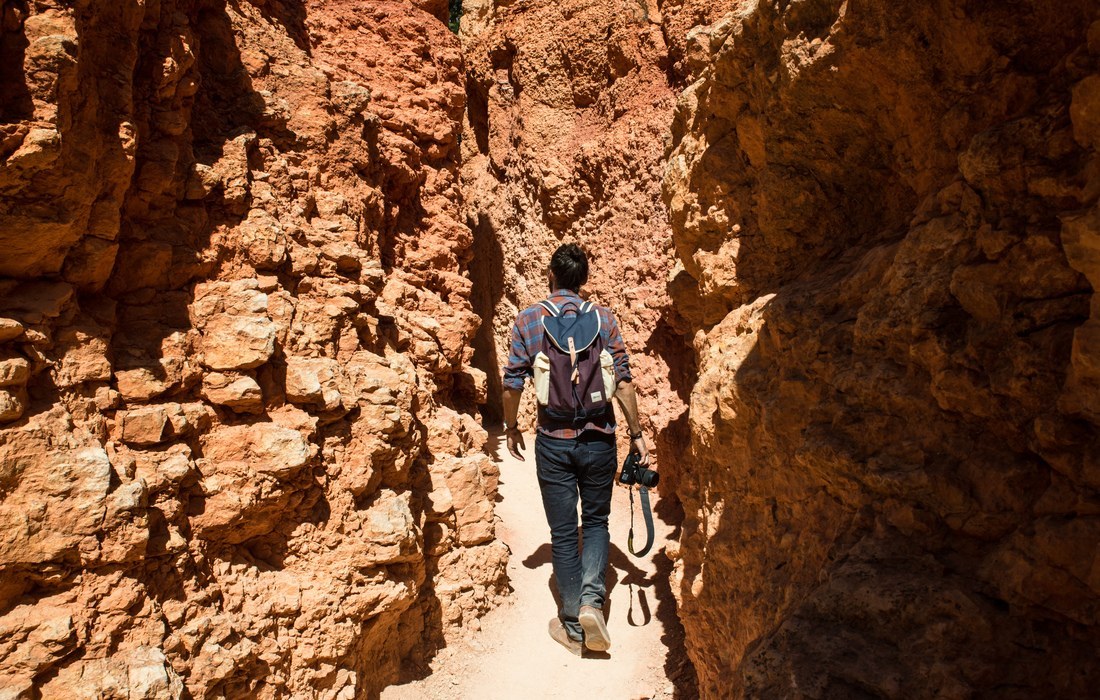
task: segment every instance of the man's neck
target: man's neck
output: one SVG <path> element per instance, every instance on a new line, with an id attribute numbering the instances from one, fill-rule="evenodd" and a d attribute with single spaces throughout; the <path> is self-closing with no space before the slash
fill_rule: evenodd
<path id="1" fill-rule="evenodd" d="M 579 296 L 579 293 L 567 288 L 559 288 L 552 291 L 551 296 L 560 295 L 566 295 Z"/>

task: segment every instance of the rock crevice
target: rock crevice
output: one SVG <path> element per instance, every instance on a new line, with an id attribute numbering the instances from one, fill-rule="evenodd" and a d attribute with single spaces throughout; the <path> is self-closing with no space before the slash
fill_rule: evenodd
<path id="1" fill-rule="evenodd" d="M 703 697 L 1089 697 L 1100 679 L 1100 20 L 1093 2 L 158 0 L 0 2 L 0 697 L 370 698 L 396 679 L 427 672 L 427 661 L 507 594 L 506 551 L 496 540 L 497 467 L 486 456 L 484 423 L 499 421 L 500 372 L 516 312 L 545 295 L 548 256 L 563 241 L 589 250 L 592 300 L 615 308 L 662 474 L 662 518 L 682 523 L 657 568 L 670 579 L 684 628 L 667 628 L 696 669 Z M 666 669 L 688 697 L 697 682 L 689 663 Z"/>

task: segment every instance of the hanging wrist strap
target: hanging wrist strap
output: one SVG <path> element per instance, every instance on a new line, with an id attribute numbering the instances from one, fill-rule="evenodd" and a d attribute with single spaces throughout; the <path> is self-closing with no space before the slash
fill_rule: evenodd
<path id="1" fill-rule="evenodd" d="M 636 553 L 633 546 L 634 534 L 634 489 L 630 487 L 630 528 L 628 534 L 628 549 L 633 556 L 640 557 L 645 556 L 650 550 L 654 541 L 654 529 L 648 488 L 644 486 L 640 486 L 640 492 L 643 518 L 647 529 L 647 538 L 644 547 Z"/>

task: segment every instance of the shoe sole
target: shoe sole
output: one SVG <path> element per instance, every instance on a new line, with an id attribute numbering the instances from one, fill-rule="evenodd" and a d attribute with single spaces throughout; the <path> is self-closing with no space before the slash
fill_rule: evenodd
<path id="1" fill-rule="evenodd" d="M 607 651 L 611 645 L 609 636 L 602 613 L 592 610 L 580 612 L 578 619 L 585 633 L 585 646 L 592 651 Z"/>
<path id="2" fill-rule="evenodd" d="M 549 632 L 552 639 L 560 644 L 573 654 L 579 657 L 583 655 L 583 646 L 578 640 L 572 640 L 559 620 L 555 618 L 550 621 Z"/>

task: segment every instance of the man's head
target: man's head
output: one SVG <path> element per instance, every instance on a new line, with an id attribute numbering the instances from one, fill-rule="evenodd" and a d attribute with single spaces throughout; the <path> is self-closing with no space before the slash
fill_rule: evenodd
<path id="1" fill-rule="evenodd" d="M 559 246 L 552 256 L 550 263 L 551 282 L 552 291 L 556 289 L 568 289 L 578 293 L 581 286 L 587 282 L 588 276 L 588 262 L 586 254 L 578 245 L 570 243 Z"/>

